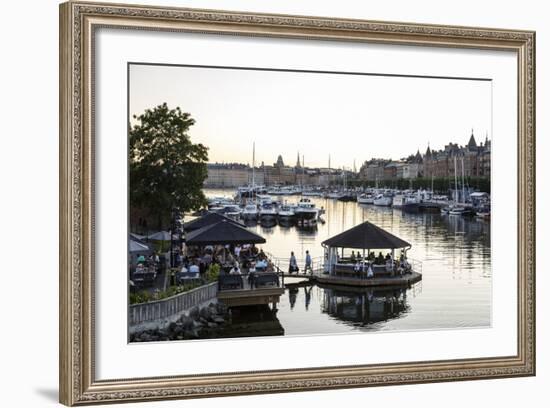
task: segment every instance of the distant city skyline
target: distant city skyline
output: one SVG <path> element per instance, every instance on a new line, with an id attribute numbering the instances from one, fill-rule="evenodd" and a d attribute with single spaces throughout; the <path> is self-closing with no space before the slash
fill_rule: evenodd
<path id="1" fill-rule="evenodd" d="M 307 167 L 328 168 L 330 154 L 331 167 L 353 169 L 354 161 L 358 169 L 364 161 L 374 157 L 397 160 L 419 151 L 423 154 L 428 145 L 433 149 L 441 149 L 450 142 L 466 145 L 473 129 L 477 142 L 483 142 L 487 134 L 492 140 L 491 117 L 491 81 L 467 79 L 422 78 L 299 72 L 270 71 L 149 65 L 130 65 L 129 111 L 131 116 L 141 114 L 144 110 L 166 102 L 171 109 L 178 106 L 197 120 L 188 133 L 194 143 L 202 143 L 209 147 L 209 162 L 252 164 L 252 144 L 256 144 L 256 165 L 272 165 L 280 154 L 286 165 L 295 166 L 298 153 Z"/>

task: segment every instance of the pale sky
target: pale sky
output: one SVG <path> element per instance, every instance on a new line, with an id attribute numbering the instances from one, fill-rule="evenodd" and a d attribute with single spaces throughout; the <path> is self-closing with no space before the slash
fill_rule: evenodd
<path id="1" fill-rule="evenodd" d="M 144 110 L 166 102 L 170 108 L 178 107 L 192 115 L 196 122 L 189 132 L 192 141 L 202 143 L 209 147 L 209 162 L 252 162 L 252 143 L 256 143 L 256 163 L 273 164 L 281 153 L 285 164 L 295 165 L 298 150 L 308 167 L 327 167 L 330 153 L 332 168 L 352 168 L 355 159 L 358 169 L 363 161 L 375 157 L 399 159 L 420 150 L 423 154 L 429 142 L 431 149 L 441 149 L 450 141 L 465 145 L 473 128 L 477 142 L 485 140 L 486 133 L 491 138 L 491 81 L 317 73 L 290 72 L 147 65 L 130 65 L 130 114 L 141 114 Z"/>

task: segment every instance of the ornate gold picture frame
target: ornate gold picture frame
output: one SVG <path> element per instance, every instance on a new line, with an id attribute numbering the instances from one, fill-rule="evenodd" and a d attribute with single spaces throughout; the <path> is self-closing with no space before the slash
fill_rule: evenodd
<path id="1" fill-rule="evenodd" d="M 60 402 L 67 405 L 219 396 L 432 382 L 528 376 L 535 375 L 535 32 L 527 31 L 355 20 L 126 5 L 111 5 L 69 1 L 60 6 L 60 291 Z M 247 37 L 258 37 L 440 47 L 454 49 L 499 50 L 513 52 L 517 57 L 517 189 L 518 193 L 517 272 L 511 264 L 509 273 L 517 273 L 517 353 L 510 355 L 476 358 L 380 364 L 364 364 L 309 368 L 137 378 L 96 379 L 95 319 L 95 235 L 94 227 L 95 205 L 95 101 L 94 97 L 95 71 L 94 51 L 96 29 L 104 28 L 167 32 L 208 33 Z"/>

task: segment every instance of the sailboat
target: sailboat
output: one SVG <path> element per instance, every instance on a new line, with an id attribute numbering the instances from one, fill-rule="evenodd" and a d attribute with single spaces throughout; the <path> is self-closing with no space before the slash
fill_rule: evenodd
<path id="1" fill-rule="evenodd" d="M 448 214 L 454 216 L 459 215 L 463 216 L 476 214 L 474 213 L 472 208 L 466 206 L 465 199 L 464 171 L 464 159 L 462 156 L 461 161 L 461 174 L 462 192 L 461 203 L 453 206 L 449 209 Z M 458 187 L 456 171 L 457 170 L 456 161 L 456 156 L 454 157 L 455 177 L 455 193 L 457 197 L 455 201 L 459 201 L 458 198 Z"/>

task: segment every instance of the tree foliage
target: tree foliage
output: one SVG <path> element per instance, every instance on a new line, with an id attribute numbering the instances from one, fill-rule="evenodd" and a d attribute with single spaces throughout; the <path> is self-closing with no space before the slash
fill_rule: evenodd
<path id="1" fill-rule="evenodd" d="M 420 177 L 413 179 L 400 179 L 386 180 L 370 181 L 359 179 L 348 181 L 348 185 L 354 187 L 374 187 L 377 185 L 381 188 L 389 188 L 406 189 L 410 188 L 415 189 L 426 189 L 430 190 L 432 186 L 435 192 L 443 194 L 447 194 L 449 190 L 454 189 L 455 185 L 454 177 L 435 177 L 433 180 L 428 177 L 427 178 Z M 480 191 L 490 193 L 490 179 L 485 177 L 476 177 L 466 176 L 464 182 L 466 187 L 470 187 Z M 459 189 L 461 185 L 461 181 L 459 179 Z"/>
<path id="2" fill-rule="evenodd" d="M 206 201 L 202 188 L 207 175 L 208 150 L 205 145 L 192 143 L 187 131 L 195 122 L 189 113 L 182 112 L 180 108 L 170 109 L 165 103 L 132 118 L 138 123 L 131 127 L 129 134 L 129 156 L 130 202 L 132 206 L 144 209 L 158 220 L 159 228 L 169 218 L 174 207 L 183 212 L 199 209 Z"/>

